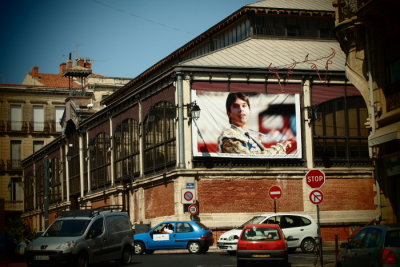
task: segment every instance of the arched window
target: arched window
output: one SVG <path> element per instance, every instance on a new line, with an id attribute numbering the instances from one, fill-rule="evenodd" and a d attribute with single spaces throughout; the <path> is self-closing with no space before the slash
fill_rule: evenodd
<path id="1" fill-rule="evenodd" d="M 175 126 L 176 110 L 175 106 L 168 102 L 160 102 L 154 106 L 149 113 L 144 122 L 144 172 L 154 171 L 172 166 L 176 163 L 176 139 Z"/>
<path id="2" fill-rule="evenodd" d="M 114 153 L 115 165 L 115 177 L 116 181 L 118 181 L 132 178 L 139 175 L 140 171 L 140 164 L 139 159 L 140 155 L 139 146 L 139 134 L 138 129 L 139 125 L 137 121 L 132 119 L 125 119 L 121 124 L 117 126 L 113 136 Z"/>
<path id="3" fill-rule="evenodd" d="M 93 143 L 93 149 L 90 150 L 90 169 L 91 189 L 94 190 L 98 189 L 103 188 L 111 183 L 111 157 L 110 153 L 111 149 L 110 140 L 110 136 L 103 132 L 97 135 L 91 142 Z"/>
<path id="4" fill-rule="evenodd" d="M 50 203 L 61 201 L 62 195 L 61 180 L 62 178 L 60 174 L 60 159 L 56 157 L 51 160 L 51 164 L 52 174 L 50 185 L 50 195 L 49 199 Z"/>
<path id="5" fill-rule="evenodd" d="M 360 96 L 352 96 L 350 97 L 341 97 L 322 103 L 315 107 L 318 115 L 313 125 L 314 131 L 314 156 L 317 166 L 323 165 L 326 167 L 333 165 L 343 166 L 345 165 L 349 166 L 370 164 L 368 149 L 368 131 L 364 124 L 367 120 L 368 114 L 364 99 Z"/>

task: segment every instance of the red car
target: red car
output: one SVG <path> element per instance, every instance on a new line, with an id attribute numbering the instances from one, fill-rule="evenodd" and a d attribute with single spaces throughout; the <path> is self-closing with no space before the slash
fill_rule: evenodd
<path id="1" fill-rule="evenodd" d="M 288 250 L 286 241 L 283 233 L 278 224 L 251 224 L 249 225 L 245 225 L 241 233 L 237 246 L 237 267 L 245 266 L 249 263 L 266 262 L 279 264 L 279 266 L 288 266 Z"/>

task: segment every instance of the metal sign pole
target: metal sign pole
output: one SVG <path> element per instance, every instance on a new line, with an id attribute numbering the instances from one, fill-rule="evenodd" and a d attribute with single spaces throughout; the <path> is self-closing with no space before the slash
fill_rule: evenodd
<path id="1" fill-rule="evenodd" d="M 323 261 L 322 244 L 322 239 L 320 227 L 320 215 L 319 204 L 315 205 L 317 206 L 317 219 L 318 229 L 319 245 L 318 243 L 319 249 L 320 265 L 322 267 L 323 265 Z"/>
<path id="2" fill-rule="evenodd" d="M 274 199 L 274 211 L 276 214 L 276 199 Z"/>

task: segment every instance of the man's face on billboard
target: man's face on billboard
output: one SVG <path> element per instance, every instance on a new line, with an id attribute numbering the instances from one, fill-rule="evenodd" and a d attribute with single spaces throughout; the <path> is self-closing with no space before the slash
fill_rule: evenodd
<path id="1" fill-rule="evenodd" d="M 228 115 L 230 119 L 231 123 L 239 127 L 245 127 L 250 113 L 250 109 L 246 101 L 239 98 L 238 98 L 231 104 L 230 108 L 230 112 L 228 112 Z"/>

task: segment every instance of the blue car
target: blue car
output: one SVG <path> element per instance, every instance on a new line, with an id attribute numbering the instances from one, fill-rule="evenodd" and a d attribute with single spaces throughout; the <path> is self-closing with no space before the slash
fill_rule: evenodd
<path id="1" fill-rule="evenodd" d="M 167 221 L 159 224 L 147 232 L 134 235 L 134 250 L 135 254 L 151 254 L 156 250 L 179 249 L 188 249 L 189 253 L 196 254 L 207 252 L 209 248 L 213 243 L 213 238 L 212 231 L 199 222 L 193 221 Z"/>

